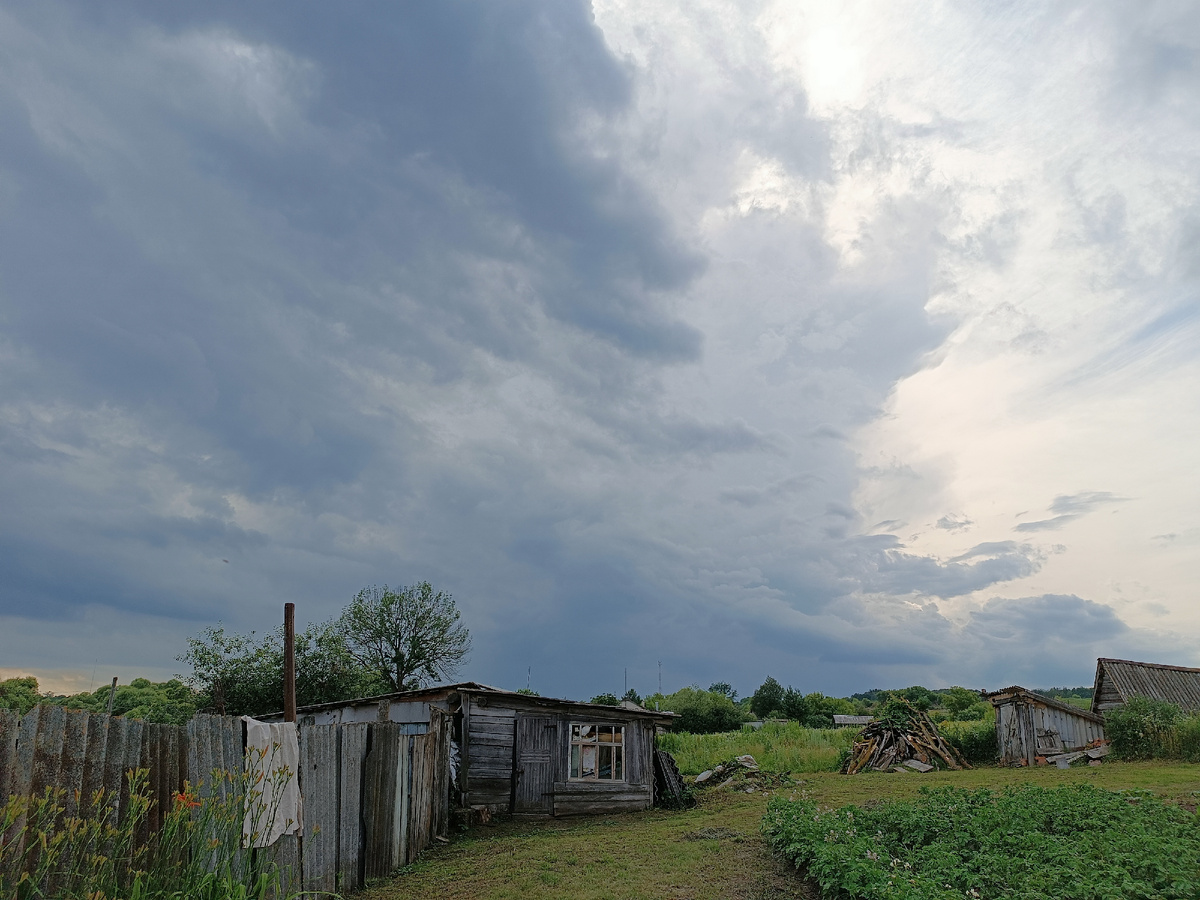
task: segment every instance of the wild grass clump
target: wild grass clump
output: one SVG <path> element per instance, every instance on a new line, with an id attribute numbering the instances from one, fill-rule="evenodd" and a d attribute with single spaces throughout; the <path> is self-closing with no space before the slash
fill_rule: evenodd
<path id="1" fill-rule="evenodd" d="M 659 747 L 671 753 L 683 775 L 696 775 L 734 757 L 748 754 L 752 756 L 762 771 L 772 773 L 837 772 L 843 751 L 848 750 L 858 732 L 854 728 L 831 729 L 810 729 L 793 722 L 779 723 L 767 722 L 758 731 L 750 729 L 714 734 L 669 733 L 658 737 Z"/>
<path id="2" fill-rule="evenodd" d="M 1133 897 L 1178 900 L 1200 896 L 1200 835 L 1193 814 L 1145 793 L 1113 793 L 1084 783 L 1068 787 L 1046 788 L 1027 785 L 1002 790 L 922 789 L 917 799 L 885 802 L 870 807 L 823 808 L 811 800 L 771 800 L 762 827 L 772 845 L 819 883 L 826 896 L 845 896 L 871 900 L 943 900 L 971 898 L 1086 900 Z"/>
<path id="3" fill-rule="evenodd" d="M 147 769 L 127 773 L 129 797 L 118 819 L 115 799 L 101 790 L 86 798 L 53 788 L 36 798 L 10 796 L 0 811 L 0 900 L 201 900 L 261 900 L 290 897 L 282 888 L 282 874 L 276 865 L 258 860 L 242 846 L 246 810 L 257 794 L 244 775 L 215 772 L 202 792 L 189 786 L 172 798 L 158 833 L 147 835 L 147 821 L 153 805 Z"/>
<path id="4" fill-rule="evenodd" d="M 994 721 L 985 719 L 974 721 L 946 721 L 937 724 L 939 732 L 962 756 L 971 765 L 986 765 L 995 763 L 999 756 Z"/>

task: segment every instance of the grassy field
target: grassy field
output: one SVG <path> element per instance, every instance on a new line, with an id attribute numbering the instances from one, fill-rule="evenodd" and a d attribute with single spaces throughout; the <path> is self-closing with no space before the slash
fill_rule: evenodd
<path id="1" fill-rule="evenodd" d="M 835 770 L 840 752 L 849 749 L 859 730 L 854 728 L 828 729 L 807 729 L 794 722 L 780 723 L 768 722 L 759 729 L 713 734 L 668 733 L 659 737 L 659 746 L 673 755 L 682 775 L 695 775 L 738 756 L 751 754 L 761 767 L 768 772 L 814 773 Z"/>
<path id="2" fill-rule="evenodd" d="M 759 829 L 769 797 L 806 795 L 824 805 L 862 804 L 884 799 L 915 796 L 921 786 L 992 787 L 1028 783 L 1046 786 L 1087 783 L 1111 790 L 1148 789 L 1193 811 L 1200 796 L 1200 766 L 1176 763 L 1107 763 L 1101 767 L 1016 769 L 984 768 L 968 771 L 919 774 L 866 774 L 849 777 L 831 773 L 806 774 L 787 780 L 765 776 L 757 787 L 749 781 L 700 792 L 697 808 L 682 812 L 655 811 L 603 818 L 512 823 L 478 827 L 455 837 L 450 845 L 435 849 L 399 876 L 376 884 L 363 896 L 369 900 L 406 900 L 410 898 L 519 898 L 525 900 L 628 898 L 767 900 L 819 896 L 767 848 Z"/>

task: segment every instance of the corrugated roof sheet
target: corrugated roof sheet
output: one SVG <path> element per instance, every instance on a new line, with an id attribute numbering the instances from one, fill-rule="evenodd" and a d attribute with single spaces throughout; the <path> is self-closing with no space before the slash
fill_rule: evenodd
<path id="1" fill-rule="evenodd" d="M 1097 685 L 1103 672 L 1115 687 L 1123 702 L 1137 696 L 1174 703 L 1183 710 L 1192 711 L 1200 710 L 1200 669 L 1117 659 L 1101 658 L 1097 660 Z"/>

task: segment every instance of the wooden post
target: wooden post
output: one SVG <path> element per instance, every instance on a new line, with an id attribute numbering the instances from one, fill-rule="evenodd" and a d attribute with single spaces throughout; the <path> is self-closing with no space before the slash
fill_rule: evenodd
<path id="1" fill-rule="evenodd" d="M 284 722 L 296 722 L 295 666 L 294 651 L 294 621 L 295 603 L 285 603 L 284 612 L 284 624 L 285 628 L 284 641 Z"/>
<path id="2" fill-rule="evenodd" d="M 116 690 L 118 681 L 118 677 L 113 677 L 106 711 L 106 715 L 111 716 L 112 711 L 114 704 Z"/>

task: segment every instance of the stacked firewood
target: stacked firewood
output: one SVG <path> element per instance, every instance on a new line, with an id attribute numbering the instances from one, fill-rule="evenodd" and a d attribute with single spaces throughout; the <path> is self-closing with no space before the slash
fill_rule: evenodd
<path id="1" fill-rule="evenodd" d="M 851 755 L 844 769 L 845 774 L 854 774 L 865 770 L 890 771 L 895 767 L 904 766 L 920 771 L 929 771 L 940 763 L 953 770 L 971 768 L 956 750 L 938 732 L 936 727 L 926 714 L 903 700 L 892 700 L 887 703 L 875 721 L 867 725 L 854 743 Z"/>

